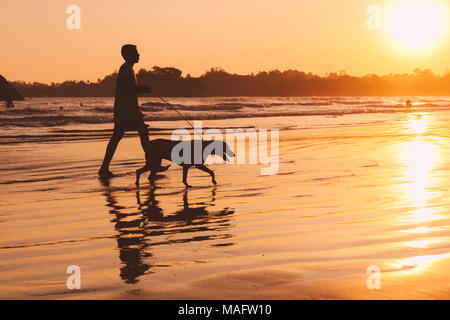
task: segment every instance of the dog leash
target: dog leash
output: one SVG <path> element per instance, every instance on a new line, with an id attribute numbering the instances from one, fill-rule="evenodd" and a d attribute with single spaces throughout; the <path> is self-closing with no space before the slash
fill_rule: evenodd
<path id="1" fill-rule="evenodd" d="M 174 106 L 169 103 L 164 99 L 160 96 L 151 90 L 150 94 L 151 93 L 154 96 L 158 98 L 162 101 L 178 114 L 184 121 L 188 123 L 193 130 L 194 132 L 194 134 L 198 134 L 203 141 L 203 137 L 197 133 L 194 127 L 189 120 L 186 119 Z"/>

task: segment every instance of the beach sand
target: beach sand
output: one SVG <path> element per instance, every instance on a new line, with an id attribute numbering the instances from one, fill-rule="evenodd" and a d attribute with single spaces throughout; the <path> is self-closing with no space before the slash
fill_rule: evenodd
<path id="1" fill-rule="evenodd" d="M 181 181 L 181 169 L 174 165 L 156 182 L 159 188 L 151 190 L 145 176 L 139 189 L 134 186 L 134 170 L 143 165 L 143 154 L 136 136 L 126 137 L 120 144 L 110 170 L 121 175 L 105 186 L 95 177 L 106 147 L 106 140 L 14 144 L 1 146 L 0 212 L 0 298 L 18 299 L 449 299 L 448 271 L 450 264 L 449 233 L 450 139 L 448 127 L 450 116 L 447 112 L 398 114 L 393 120 L 359 126 L 355 120 L 352 125 L 280 131 L 280 165 L 278 175 L 263 176 L 260 171 L 265 165 L 240 164 L 211 165 L 219 185 L 213 187 L 207 174 L 191 168 L 188 181 L 195 187 L 186 191 Z M 81 267 L 81 290 L 66 289 L 67 269 L 71 264 Z M 369 266 L 378 266 L 381 271 L 381 289 L 368 289 Z"/>

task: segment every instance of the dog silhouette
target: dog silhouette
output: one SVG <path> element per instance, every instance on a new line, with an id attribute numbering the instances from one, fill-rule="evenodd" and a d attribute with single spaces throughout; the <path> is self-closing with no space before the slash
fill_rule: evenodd
<path id="1" fill-rule="evenodd" d="M 225 141 L 217 140 L 208 141 L 202 140 L 175 141 L 164 139 L 151 140 L 149 145 L 150 161 L 143 167 L 137 170 L 136 171 L 136 186 L 139 186 L 140 175 L 150 170 L 149 180 L 152 185 L 154 185 L 153 181 L 156 174 L 162 170 L 152 170 L 152 168 L 161 168 L 161 161 L 164 159 L 171 161 L 183 167 L 183 182 L 187 188 L 192 187 L 187 181 L 187 175 L 190 167 L 194 167 L 211 175 L 213 185 L 216 185 L 215 175 L 213 171 L 207 167 L 204 163 L 207 157 L 211 155 L 221 156 L 224 161 L 228 161 L 227 156 L 235 157 L 234 153 Z M 180 151 L 175 153 L 179 159 L 172 159 L 172 152 L 175 147 Z"/>

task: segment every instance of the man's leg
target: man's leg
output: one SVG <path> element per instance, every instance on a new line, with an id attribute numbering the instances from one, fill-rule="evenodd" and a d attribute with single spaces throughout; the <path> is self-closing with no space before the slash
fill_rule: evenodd
<path id="1" fill-rule="evenodd" d="M 106 150 L 104 159 L 101 167 L 98 173 L 100 177 L 101 176 L 110 176 L 114 175 L 109 171 L 109 166 L 115 152 L 117 148 L 119 142 L 122 138 L 124 134 L 124 130 L 115 128 L 112 136 L 109 142 Z"/>
<path id="2" fill-rule="evenodd" d="M 138 129 L 138 131 L 142 148 L 143 149 L 145 153 L 146 163 L 148 165 L 150 165 L 150 153 L 149 155 L 150 149 L 150 145 L 148 128 L 145 124 L 144 122 Z"/>

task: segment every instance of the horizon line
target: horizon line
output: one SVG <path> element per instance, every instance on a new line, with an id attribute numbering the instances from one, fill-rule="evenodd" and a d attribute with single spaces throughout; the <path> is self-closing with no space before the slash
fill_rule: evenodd
<path id="1" fill-rule="evenodd" d="M 310 74 L 321 77 L 328 77 L 329 75 L 336 74 L 339 76 L 348 76 L 358 78 L 369 76 L 377 76 L 379 77 L 405 75 L 413 75 L 416 71 L 431 72 L 433 75 L 442 77 L 450 74 L 450 67 L 441 73 L 436 73 L 430 68 L 415 68 L 409 72 L 403 73 L 390 73 L 386 74 L 368 73 L 357 75 L 348 74 L 345 69 L 337 71 L 321 73 L 308 72 L 296 69 L 287 69 L 283 70 L 277 69 L 264 70 L 245 74 L 230 72 L 221 67 L 214 66 L 207 69 L 201 74 L 197 76 L 193 76 L 189 73 L 185 73 L 179 68 L 170 66 L 160 67 L 155 65 L 147 69 L 144 67 L 140 68 L 136 68 L 135 74 L 142 70 L 149 71 L 156 67 L 163 69 L 166 68 L 173 68 L 181 71 L 181 78 L 187 78 L 188 74 L 192 78 L 199 78 L 214 70 L 222 71 L 231 75 L 244 76 L 254 76 L 261 73 L 267 73 L 275 71 L 278 71 L 282 73 L 289 71 L 294 71 L 307 74 Z M 37 83 L 46 85 L 59 84 L 66 82 L 73 82 L 96 83 L 102 80 L 107 76 L 112 75 L 119 71 L 115 68 L 113 71 L 98 78 L 95 81 L 79 79 L 68 79 L 60 81 L 44 82 L 33 80 L 34 81 L 18 80 L 9 80 L 6 76 L 5 78 L 10 82 L 32 84 Z"/>

